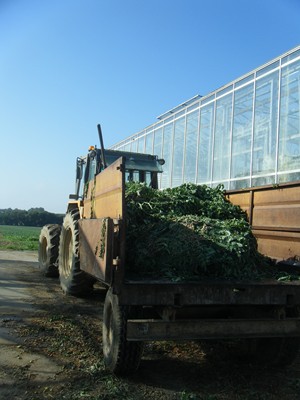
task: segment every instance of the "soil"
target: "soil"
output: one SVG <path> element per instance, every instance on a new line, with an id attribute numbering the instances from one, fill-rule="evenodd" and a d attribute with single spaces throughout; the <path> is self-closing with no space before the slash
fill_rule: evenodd
<path id="1" fill-rule="evenodd" d="M 96 286 L 92 295 L 87 300 L 64 296 L 57 279 L 43 277 L 38 267 L 36 253 L 30 252 L 0 251 L 0 399 L 23 400 L 58 399 L 119 399 L 214 400 L 231 400 L 240 399 L 267 400 L 271 399 L 292 400 L 300 400 L 300 356 L 293 365 L 283 369 L 260 367 L 240 361 L 238 347 L 233 342 L 185 343 L 163 342 L 146 344 L 140 368 L 134 376 L 126 379 L 117 378 L 106 371 L 102 359 L 101 326 L 103 304 L 105 292 L 101 287 Z"/>

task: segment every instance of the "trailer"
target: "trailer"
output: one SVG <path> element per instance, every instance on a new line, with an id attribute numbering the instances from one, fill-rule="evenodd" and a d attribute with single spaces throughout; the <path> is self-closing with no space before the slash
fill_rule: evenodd
<path id="1" fill-rule="evenodd" d="M 104 305 L 103 324 L 103 354 L 106 368 L 116 374 L 130 374 L 138 368 L 142 354 L 143 342 L 149 341 L 182 340 L 242 339 L 246 341 L 251 357 L 257 361 L 278 365 L 287 365 L 293 361 L 299 348 L 300 326 L 300 282 L 296 280 L 291 282 L 281 282 L 276 280 L 254 281 L 244 281 L 212 279 L 204 279 L 200 281 L 174 282 L 164 279 L 134 277 L 127 273 L 126 256 L 126 214 L 125 181 L 135 178 L 157 188 L 157 174 L 161 172 L 162 161 L 155 156 L 119 152 L 92 148 L 85 160 L 77 158 L 77 183 L 75 195 L 70 196 L 68 208 L 62 227 L 47 226 L 41 231 L 39 257 L 41 266 L 46 274 L 58 272 L 64 293 L 81 296 L 89 292 L 97 280 L 107 291 Z M 245 203 L 249 206 L 247 210 L 253 221 L 259 221 L 256 204 L 256 192 L 249 193 L 228 193 L 230 200 L 245 207 Z M 286 267 L 294 269 L 297 274 L 297 267 L 289 263 Z M 82 193 L 79 187 L 84 176 Z M 294 210 L 300 211 L 299 202 Z M 300 243 L 297 238 L 294 250 Z M 264 230 L 270 232 L 271 224 Z M 278 221 L 274 215 L 274 225 Z M 264 242 L 259 240 L 262 249 Z"/>

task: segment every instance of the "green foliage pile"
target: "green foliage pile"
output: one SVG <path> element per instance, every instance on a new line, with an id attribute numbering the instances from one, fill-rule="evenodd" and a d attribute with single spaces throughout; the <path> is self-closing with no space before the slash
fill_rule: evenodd
<path id="1" fill-rule="evenodd" d="M 146 276 L 156 279 L 166 278 L 173 281 L 192 280 L 215 277 L 226 279 L 256 279 L 263 274 L 269 275 L 270 261 L 258 253 L 256 240 L 252 233 L 245 213 L 241 208 L 230 203 L 225 197 L 222 187 L 210 188 L 204 185 L 185 184 L 179 187 L 160 191 L 148 187 L 144 184 L 131 182 L 126 185 L 126 219 L 127 223 L 126 232 L 126 269 L 133 275 Z"/>

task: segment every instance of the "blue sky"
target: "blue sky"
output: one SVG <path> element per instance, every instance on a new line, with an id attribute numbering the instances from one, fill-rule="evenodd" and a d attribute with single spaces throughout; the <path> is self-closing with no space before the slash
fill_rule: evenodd
<path id="1" fill-rule="evenodd" d="M 300 0 L 0 0 L 0 167 L 1 179 L 0 208 L 21 208 L 42 207 L 51 212 L 65 212 L 69 194 L 74 191 L 76 157 L 85 154 L 90 145 L 98 144 L 97 123 L 101 123 L 105 142 L 107 147 L 155 122 L 157 116 L 197 94 L 205 95 L 300 44 Z"/>

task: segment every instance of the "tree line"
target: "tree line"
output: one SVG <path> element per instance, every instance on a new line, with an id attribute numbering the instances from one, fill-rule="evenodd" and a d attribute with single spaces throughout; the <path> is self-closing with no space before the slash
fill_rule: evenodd
<path id="1" fill-rule="evenodd" d="M 44 208 L 32 208 L 28 210 L 13 209 L 9 208 L 7 209 L 0 209 L 0 225 L 26 226 L 32 226 L 41 227 L 47 224 L 62 224 L 63 219 L 64 215 L 60 214 L 51 213 L 44 210 Z"/>

